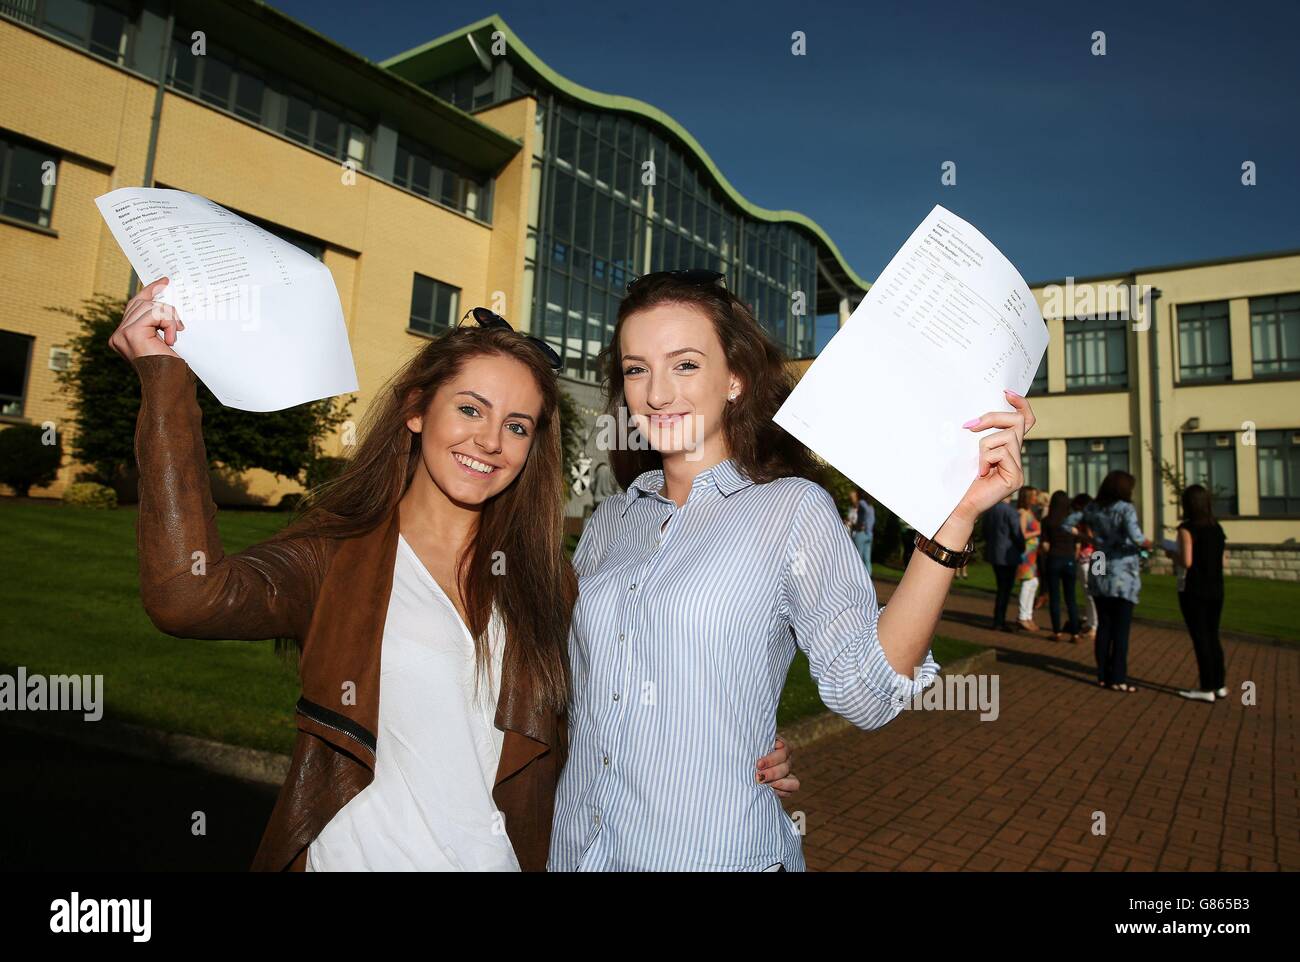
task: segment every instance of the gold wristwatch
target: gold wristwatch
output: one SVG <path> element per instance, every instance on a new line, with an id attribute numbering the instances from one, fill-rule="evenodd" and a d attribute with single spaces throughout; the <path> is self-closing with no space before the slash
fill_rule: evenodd
<path id="1" fill-rule="evenodd" d="M 969 563 L 974 553 L 973 540 L 969 540 L 965 550 L 957 551 L 947 548 L 916 532 L 914 540 L 915 547 L 940 565 L 954 569 L 959 568 Z"/>

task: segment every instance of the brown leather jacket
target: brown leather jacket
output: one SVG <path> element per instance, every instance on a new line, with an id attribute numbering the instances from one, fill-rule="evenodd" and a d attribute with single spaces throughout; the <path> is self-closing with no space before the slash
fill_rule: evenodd
<path id="1" fill-rule="evenodd" d="M 307 536 L 264 542 L 232 556 L 224 556 L 216 524 L 194 374 L 183 360 L 167 355 L 147 355 L 133 361 L 143 386 L 134 445 L 140 474 L 138 536 L 141 593 L 147 614 L 160 630 L 178 637 L 213 639 L 293 638 L 299 643 L 302 695 L 296 707 L 297 736 L 290 768 L 253 862 L 253 870 L 303 870 L 308 846 L 337 812 L 373 780 L 378 724 L 381 645 L 397 548 L 398 514 L 366 536 L 341 540 Z M 507 673 L 502 678 L 495 723 L 505 736 L 493 793 L 519 863 L 525 871 L 544 871 L 548 854 L 555 789 L 568 750 L 563 718 L 534 709 Z"/>

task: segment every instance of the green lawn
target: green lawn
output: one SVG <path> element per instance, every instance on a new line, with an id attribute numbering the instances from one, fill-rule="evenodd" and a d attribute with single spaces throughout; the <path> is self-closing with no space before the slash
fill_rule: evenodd
<path id="1" fill-rule="evenodd" d="M 788 725 L 792 722 L 827 710 L 820 698 L 816 686 L 809 673 L 807 657 L 800 651 L 796 655 L 791 665 L 778 709 L 778 726 Z M 983 647 L 961 640 L 937 635 L 932 643 L 932 655 L 942 669 L 958 659 L 982 651 Z"/>
<path id="2" fill-rule="evenodd" d="M 1291 614 L 1300 608 L 1300 583 L 1227 576 L 1225 580 L 1225 602 L 1220 629 L 1277 638 L 1300 643 L 1300 627 Z M 1134 613 L 1139 617 L 1168 622 L 1181 629 L 1184 623 L 1179 609 L 1174 575 L 1156 575 L 1143 573 L 1140 601 Z M 995 581 L 991 566 L 982 561 L 972 563 L 968 569 L 970 577 L 954 584 L 995 594 Z M 875 563 L 873 573 L 897 580 L 903 575 L 902 569 Z M 1084 603 L 1081 588 L 1076 596 L 1079 603 Z M 1039 612 L 1046 618 L 1046 608 Z"/>
<path id="3" fill-rule="evenodd" d="M 288 752 L 294 738 L 293 708 L 299 691 L 295 668 L 276 657 L 272 642 L 196 641 L 175 639 L 158 632 L 145 616 L 138 593 L 134 509 L 105 510 L 9 502 L 0 504 L 0 670 L 10 673 L 20 664 L 33 673 L 103 674 L 106 717 L 256 748 Z M 227 511 L 218 514 L 226 551 L 234 551 L 269 536 L 287 520 L 287 514 Z"/>
<path id="4" fill-rule="evenodd" d="M 106 511 L 9 500 L 0 504 L 0 670 L 11 673 L 20 665 L 35 673 L 103 674 L 106 713 L 113 718 L 231 743 L 281 752 L 289 752 L 294 735 L 293 708 L 299 690 L 295 670 L 276 656 L 272 642 L 198 641 L 175 639 L 158 632 L 145 616 L 138 594 L 134 509 Z M 284 513 L 225 510 L 217 515 L 225 548 L 230 553 L 270 536 L 289 518 Z M 781 725 L 824 709 L 809 675 L 806 659 L 800 653 L 792 666 L 778 715 Z M 944 664 L 978 649 L 974 645 L 939 637 L 934 644 L 935 659 Z"/>

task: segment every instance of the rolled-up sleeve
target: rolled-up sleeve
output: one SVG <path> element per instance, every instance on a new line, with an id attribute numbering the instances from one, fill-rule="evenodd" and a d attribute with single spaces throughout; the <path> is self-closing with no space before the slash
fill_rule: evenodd
<path id="1" fill-rule="evenodd" d="M 876 632 L 881 609 L 862 561 L 840 519 L 833 498 L 824 488 L 811 483 L 794 515 L 787 545 L 786 572 L 781 608 L 794 632 L 796 643 L 807 656 L 824 705 L 862 729 L 877 729 L 895 718 L 912 698 L 934 680 L 940 668 L 929 650 L 914 676 L 898 673 L 889 663 Z"/>

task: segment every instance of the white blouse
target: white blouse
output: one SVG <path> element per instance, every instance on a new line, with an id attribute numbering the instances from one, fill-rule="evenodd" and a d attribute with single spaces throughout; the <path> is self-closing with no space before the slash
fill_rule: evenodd
<path id="1" fill-rule="evenodd" d="M 491 674 L 476 688 L 473 639 L 458 611 L 405 539 L 399 535 L 393 582 L 382 641 L 379 728 L 373 781 L 339 810 L 309 847 L 306 871 L 520 871 L 519 865 L 491 795 L 504 735 L 494 724 L 505 628 L 495 610 L 489 628 Z"/>

